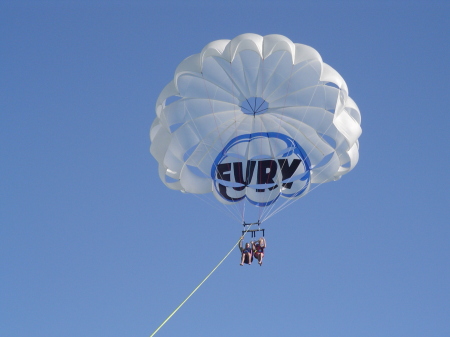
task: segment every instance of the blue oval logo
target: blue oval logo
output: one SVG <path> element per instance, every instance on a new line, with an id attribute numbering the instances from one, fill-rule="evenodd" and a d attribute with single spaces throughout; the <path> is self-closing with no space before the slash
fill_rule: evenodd
<path id="1" fill-rule="evenodd" d="M 288 198 L 299 197 L 307 191 L 310 183 L 310 162 L 308 156 L 299 144 L 292 138 L 283 134 L 274 132 L 262 132 L 237 136 L 230 141 L 217 156 L 211 169 L 211 175 L 216 193 L 228 202 L 237 202 L 246 198 L 254 205 L 264 207 L 272 204 L 281 196 Z"/>

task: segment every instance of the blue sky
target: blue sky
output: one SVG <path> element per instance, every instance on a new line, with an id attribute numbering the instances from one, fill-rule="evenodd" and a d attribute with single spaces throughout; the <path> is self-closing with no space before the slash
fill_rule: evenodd
<path id="1" fill-rule="evenodd" d="M 265 223 L 268 246 L 264 266 L 239 267 L 239 253 L 235 250 L 219 269 L 159 332 L 156 336 L 241 336 L 258 333 L 268 336 L 450 336 L 450 250 L 448 154 L 450 50 L 450 4 L 445 1 L 342 2 L 244 1 L 171 1 L 154 3 L 142 1 L 40 1 L 0 2 L 0 284 L 0 336 L 149 336 L 223 257 L 238 239 L 242 226 L 195 197 L 167 189 L 159 180 L 156 162 L 149 153 L 149 129 L 155 115 L 154 106 L 161 89 L 170 81 L 177 64 L 215 39 L 230 39 L 242 33 L 283 34 L 295 42 L 313 46 L 346 80 L 350 95 L 361 109 L 363 134 L 360 139 L 360 161 L 355 169 L 339 181 L 323 185 Z"/>

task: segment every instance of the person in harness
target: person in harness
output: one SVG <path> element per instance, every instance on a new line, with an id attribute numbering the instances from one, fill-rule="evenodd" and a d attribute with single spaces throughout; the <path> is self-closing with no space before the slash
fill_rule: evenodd
<path id="1" fill-rule="evenodd" d="M 241 252 L 241 262 L 240 264 L 241 266 L 245 263 L 250 265 L 252 263 L 253 259 L 253 254 L 252 247 L 249 242 L 245 244 L 245 247 L 243 247 L 242 241 L 244 237 L 242 236 L 239 243 L 239 247 Z"/>
<path id="2" fill-rule="evenodd" d="M 264 238 L 262 236 L 258 241 L 254 242 L 252 242 L 253 254 L 258 260 L 259 265 L 261 266 L 263 261 L 264 254 L 264 250 L 266 247 L 266 242 Z"/>

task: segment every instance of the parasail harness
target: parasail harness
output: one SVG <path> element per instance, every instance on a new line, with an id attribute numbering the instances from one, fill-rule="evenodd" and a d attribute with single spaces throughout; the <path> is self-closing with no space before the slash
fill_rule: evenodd
<path id="1" fill-rule="evenodd" d="M 262 231 L 262 235 L 264 238 L 265 230 L 265 229 L 260 228 L 260 224 L 261 224 L 260 220 L 256 221 L 258 222 L 250 223 L 243 222 L 244 230 L 242 231 L 242 235 L 244 235 L 246 233 L 251 233 L 251 237 L 254 238 L 256 238 L 256 232 L 258 232 Z M 256 229 L 249 229 L 254 225 L 258 225 L 258 228 Z"/>

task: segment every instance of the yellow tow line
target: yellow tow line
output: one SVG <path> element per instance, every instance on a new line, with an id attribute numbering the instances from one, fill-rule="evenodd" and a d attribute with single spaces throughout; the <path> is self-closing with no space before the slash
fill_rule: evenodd
<path id="1" fill-rule="evenodd" d="M 201 286 L 215 271 L 225 260 L 227 258 L 240 242 L 241 238 L 240 238 L 227 254 L 225 256 L 214 268 L 201 282 L 187 297 L 161 324 L 149 337 L 153 337 L 170 319 L 184 304 Z"/>

